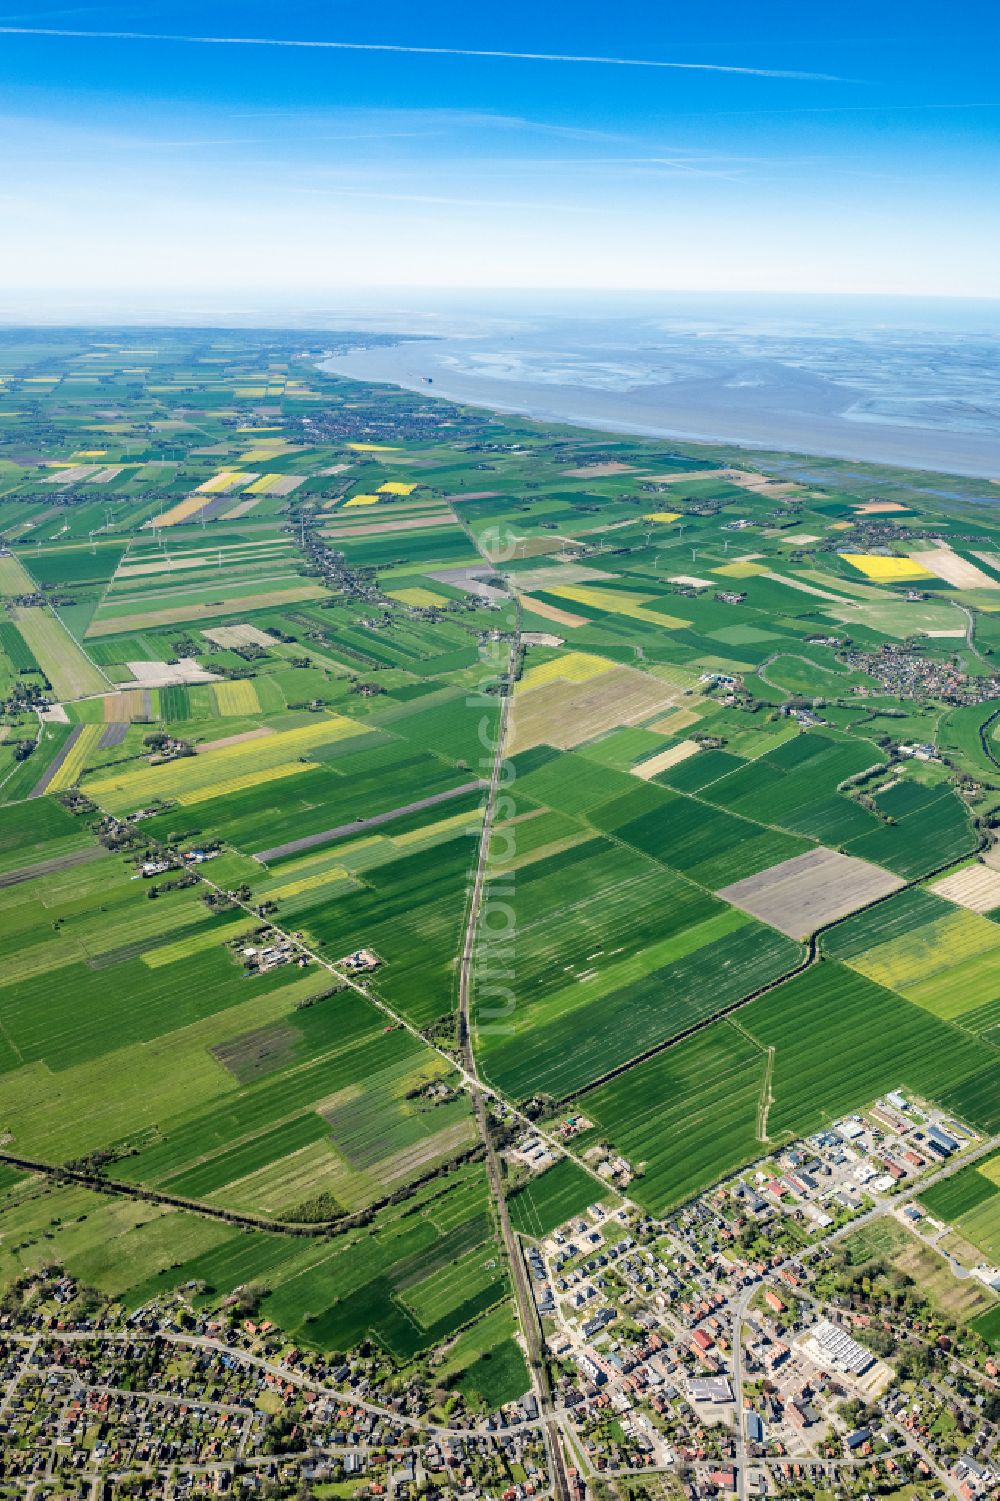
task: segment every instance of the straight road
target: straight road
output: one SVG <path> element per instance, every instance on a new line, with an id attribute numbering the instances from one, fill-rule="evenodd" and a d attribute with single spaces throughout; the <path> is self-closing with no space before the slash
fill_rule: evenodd
<path id="1" fill-rule="evenodd" d="M 516 666 L 520 650 L 520 607 L 518 603 L 515 630 L 511 640 L 478 854 L 468 906 L 459 977 L 459 1040 L 462 1062 L 484 1151 L 488 1177 L 505 1246 L 533 1385 L 547 1438 L 554 1494 L 561 1501 L 569 1501 L 569 1489 L 558 1422 L 553 1405 L 540 1323 L 521 1248 L 510 1222 L 500 1164 L 494 1149 L 486 1102 L 480 1085 L 472 1038 L 470 1008 L 475 941 L 488 862 L 496 799 L 503 771 Z"/>

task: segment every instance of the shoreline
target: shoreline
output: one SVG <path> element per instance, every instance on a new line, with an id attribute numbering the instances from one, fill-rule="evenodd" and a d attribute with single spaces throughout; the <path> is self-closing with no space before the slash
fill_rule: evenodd
<path id="1" fill-rule="evenodd" d="M 649 410 L 650 392 L 666 393 L 670 386 L 641 386 L 627 392 L 594 390 L 566 384 L 546 385 L 469 376 L 467 384 L 480 386 L 479 391 L 463 390 L 448 379 L 448 367 L 427 364 L 427 371 L 385 368 L 404 355 L 411 359 L 423 351 L 431 357 L 442 341 L 428 339 L 343 355 L 324 356 L 316 362 L 322 371 L 344 378 L 380 384 L 506 415 L 633 437 L 646 437 L 709 446 L 723 446 L 754 454 L 774 454 L 864 464 L 979 481 L 1000 488 L 1000 439 L 872 422 L 858 423 L 857 442 L 849 422 L 840 421 L 846 431 L 842 442 L 828 436 L 744 434 L 734 436 L 659 423 Z M 939 434 L 942 446 L 966 451 L 949 456 L 890 451 L 895 447 L 901 450 L 927 441 L 928 432 Z M 606 408 L 615 403 L 649 412 L 644 420 L 626 412 L 580 410 L 573 396 Z M 553 407 L 540 398 L 549 390 L 563 394 L 564 400 Z M 967 450 L 978 446 L 992 451 L 969 457 Z M 982 500 L 999 499 L 986 493 Z"/>

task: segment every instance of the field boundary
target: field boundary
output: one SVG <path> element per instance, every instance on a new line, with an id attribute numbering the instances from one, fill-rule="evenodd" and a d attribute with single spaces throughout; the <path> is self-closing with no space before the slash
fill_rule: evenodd
<path id="1" fill-rule="evenodd" d="M 768 1045 L 767 1050 L 767 1058 L 758 1106 L 756 1133 L 758 1140 L 761 1144 L 767 1144 L 770 1139 L 767 1133 L 767 1127 L 769 1112 L 774 1101 L 774 1097 L 771 1087 L 773 1077 L 775 1050 L 774 1045 Z"/>
<path id="2" fill-rule="evenodd" d="M 440 1166 L 409 1182 L 404 1192 L 394 1193 L 334 1220 L 310 1222 L 274 1220 L 171 1194 L 163 1190 L 130 1183 L 58 1164 L 53 1164 L 0 1151 L 0 1164 L 42 1175 L 63 1184 L 80 1186 L 95 1192 L 152 1203 L 223 1221 L 237 1227 L 292 1237 L 331 1238 L 369 1223 L 373 1214 L 391 1204 L 404 1202 L 419 1188 L 441 1174 Z M 477 1142 L 448 1161 L 448 1168 L 481 1158 L 485 1152 L 482 1143 Z"/>
<path id="3" fill-rule="evenodd" d="M 905 891 L 919 886 L 968 859 L 968 852 L 906 882 L 892 891 L 879 896 L 854 912 L 818 927 L 806 940 L 808 954 L 799 964 L 709 1016 L 701 1019 L 622 1063 L 578 1089 L 557 1098 L 555 1102 L 560 1108 L 621 1076 L 627 1071 L 706 1029 L 717 1021 L 730 1017 L 747 1005 L 821 962 L 820 939 L 830 930 L 887 901 Z M 985 835 L 977 841 L 976 850 L 983 848 Z"/>

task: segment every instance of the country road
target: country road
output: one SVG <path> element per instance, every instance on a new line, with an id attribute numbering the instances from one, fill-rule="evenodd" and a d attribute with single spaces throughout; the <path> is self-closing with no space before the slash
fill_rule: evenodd
<path id="1" fill-rule="evenodd" d="M 541 1326 L 519 1242 L 510 1221 L 500 1164 L 494 1147 L 486 1103 L 479 1081 L 470 1011 L 476 938 L 490 849 L 496 800 L 504 765 L 516 666 L 520 648 L 520 603 L 515 601 L 515 628 L 510 643 L 491 770 L 476 865 L 469 897 L 459 973 L 458 1004 L 458 1033 L 462 1061 L 484 1150 L 490 1188 L 505 1246 L 533 1387 L 546 1433 L 555 1495 L 561 1501 L 569 1501 L 569 1487 L 562 1451 L 562 1439 L 552 1401 Z"/>

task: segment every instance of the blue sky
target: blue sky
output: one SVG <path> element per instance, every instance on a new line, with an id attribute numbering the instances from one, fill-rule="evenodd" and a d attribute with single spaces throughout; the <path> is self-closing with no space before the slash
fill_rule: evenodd
<path id="1" fill-rule="evenodd" d="M 920 0 L 808 5 L 777 0 L 680 7 L 675 0 L 474 4 L 291 0 L 283 6 L 226 0 L 84 4 L 0 0 L 0 276 L 10 290 L 323 291 L 352 286 L 454 286 L 887 292 L 1000 297 L 1000 87 L 996 75 L 1000 17 L 996 4 L 956 0 L 947 8 Z"/>

